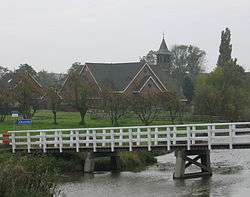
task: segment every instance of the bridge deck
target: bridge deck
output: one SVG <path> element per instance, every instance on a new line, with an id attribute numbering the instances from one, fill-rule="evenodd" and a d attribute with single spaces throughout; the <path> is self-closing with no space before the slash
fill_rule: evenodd
<path id="1" fill-rule="evenodd" d="M 193 150 L 197 149 L 201 150 L 222 149 L 233 149 L 250 148 L 250 122 L 243 122 L 239 123 L 221 123 L 174 125 L 146 126 L 124 127 L 94 128 L 66 129 L 44 130 L 11 131 L 9 131 L 13 154 L 17 150 L 27 150 L 29 154 L 32 151 L 52 152 L 75 151 L 77 152 L 91 150 L 97 152 L 137 151 L 144 150 L 152 151 L 157 149 L 170 151 L 178 149 L 182 149 Z"/>

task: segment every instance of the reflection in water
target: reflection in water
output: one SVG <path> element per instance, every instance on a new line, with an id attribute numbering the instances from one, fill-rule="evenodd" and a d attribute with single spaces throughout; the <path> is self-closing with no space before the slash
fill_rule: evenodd
<path id="1" fill-rule="evenodd" d="M 213 176 L 210 178 L 201 178 L 182 180 L 174 180 L 172 179 L 174 168 L 175 158 L 173 154 L 158 157 L 158 164 L 149 168 L 145 171 L 137 173 L 132 172 L 112 173 L 106 172 L 89 175 L 79 176 L 73 176 L 71 180 L 59 186 L 61 193 L 60 197 L 144 197 L 189 197 L 193 196 L 200 197 L 218 196 L 239 197 L 249 196 L 250 190 L 250 150 L 226 150 L 224 151 L 212 151 L 211 157 L 213 172 Z"/>

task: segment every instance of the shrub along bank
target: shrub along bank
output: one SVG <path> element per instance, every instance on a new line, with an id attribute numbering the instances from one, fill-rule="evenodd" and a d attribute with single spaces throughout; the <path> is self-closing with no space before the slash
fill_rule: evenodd
<path id="1" fill-rule="evenodd" d="M 29 155 L 25 154 L 14 155 L 8 152 L 0 152 L 0 190 L 1 196 L 8 197 L 18 197 L 22 196 L 29 197 L 50 197 L 55 191 L 55 187 L 64 173 L 69 173 L 79 171 L 83 171 L 83 167 L 85 155 L 70 154 L 66 153 L 53 155 L 39 155 L 33 154 Z M 123 152 L 125 153 L 120 153 L 122 171 L 137 171 L 145 169 L 145 167 L 156 162 L 155 158 L 149 153 Z M 110 158 L 97 158 L 95 169 L 97 170 L 111 170 Z"/>

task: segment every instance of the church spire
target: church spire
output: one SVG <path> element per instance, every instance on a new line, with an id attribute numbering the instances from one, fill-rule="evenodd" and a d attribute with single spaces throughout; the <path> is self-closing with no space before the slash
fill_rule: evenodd
<path id="1" fill-rule="evenodd" d="M 168 48 L 165 40 L 165 36 L 163 33 L 163 36 L 161 44 L 159 49 L 157 53 L 157 63 L 160 64 L 170 64 L 171 58 L 171 53 Z"/>

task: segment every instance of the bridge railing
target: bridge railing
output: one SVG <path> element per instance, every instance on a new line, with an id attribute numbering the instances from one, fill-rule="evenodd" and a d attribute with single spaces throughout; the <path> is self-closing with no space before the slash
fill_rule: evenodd
<path id="1" fill-rule="evenodd" d="M 175 125 L 143 126 L 121 127 L 93 128 L 62 129 L 42 130 L 9 131 L 11 143 L 13 153 L 15 153 L 16 149 L 27 149 L 28 153 L 35 149 L 41 149 L 45 154 L 48 149 L 57 149 L 61 152 L 65 149 L 75 149 L 77 153 L 82 149 L 91 149 L 95 152 L 101 149 L 107 148 L 114 152 L 116 148 L 126 148 L 130 151 L 132 151 L 134 147 L 147 147 L 149 152 L 152 147 L 161 146 L 165 146 L 169 150 L 174 146 L 186 146 L 188 150 L 193 146 L 198 145 L 207 145 L 210 150 L 212 145 L 227 145 L 232 149 L 234 144 L 245 144 L 250 143 L 250 122 L 241 122 L 239 123 L 221 123 L 197 124 Z"/>

